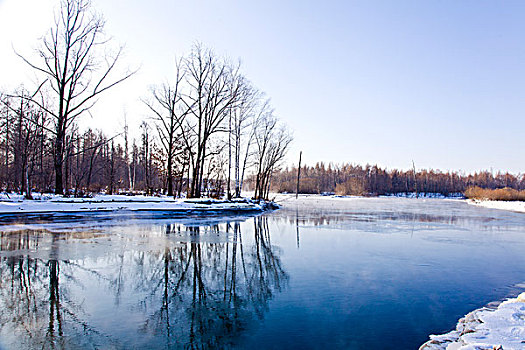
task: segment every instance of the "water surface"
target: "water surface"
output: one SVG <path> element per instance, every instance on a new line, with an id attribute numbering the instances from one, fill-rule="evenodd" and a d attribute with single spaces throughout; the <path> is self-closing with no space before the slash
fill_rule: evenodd
<path id="1" fill-rule="evenodd" d="M 373 199 L 322 199 L 308 198 L 298 202 L 288 199 L 281 210 L 256 217 L 170 218 L 168 213 L 85 215 L 73 219 L 48 217 L 24 222 L 2 220 L 0 239 L 0 347 L 7 349 L 34 348 L 54 349 L 85 348 L 123 349 L 136 348 L 274 348 L 415 349 L 432 334 L 450 331 L 462 315 L 489 302 L 511 296 L 523 290 L 525 279 L 525 215 L 470 206 L 461 201 L 383 198 Z"/>

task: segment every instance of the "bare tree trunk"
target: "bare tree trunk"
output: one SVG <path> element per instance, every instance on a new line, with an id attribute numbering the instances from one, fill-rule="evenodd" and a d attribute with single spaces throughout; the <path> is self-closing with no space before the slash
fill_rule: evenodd
<path id="1" fill-rule="evenodd" d="M 8 194 L 9 190 L 9 120 L 10 122 L 9 113 L 9 102 L 7 102 L 6 121 L 6 133 L 5 154 L 5 173 L 6 191 Z"/>
<path id="2" fill-rule="evenodd" d="M 299 161 L 298 166 L 297 180 L 296 195 L 296 199 L 298 198 L 300 183 L 301 164 L 302 152 L 302 151 L 300 151 Z"/>
<path id="3" fill-rule="evenodd" d="M 231 200 L 232 197 L 230 185 L 231 183 L 231 171 L 232 165 L 231 167 L 232 156 L 231 141 L 232 125 L 231 120 L 232 116 L 231 113 L 231 109 L 229 112 L 229 116 L 228 123 L 229 121 L 228 132 L 228 166 L 227 187 L 227 200 Z"/>
<path id="4" fill-rule="evenodd" d="M 413 165 L 413 175 L 414 179 L 415 193 L 417 199 L 418 197 L 418 186 L 416 174 L 416 170 L 414 161 L 412 161 Z"/>
<path id="5" fill-rule="evenodd" d="M 115 151 L 114 144 L 113 141 L 111 146 L 110 165 L 109 188 L 109 192 L 108 194 L 112 195 L 114 192 L 115 172 L 115 161 L 114 157 Z"/>
<path id="6" fill-rule="evenodd" d="M 133 191 L 132 173 L 131 168 L 131 164 L 129 158 L 128 134 L 128 126 L 126 116 L 125 118 L 124 136 L 125 148 L 125 160 L 127 173 L 128 185 L 128 191 L 131 192 Z"/>
<path id="7" fill-rule="evenodd" d="M 63 166 L 62 168 L 63 161 L 63 157 L 64 149 L 63 151 L 64 143 L 64 139 L 63 134 L 61 131 L 62 127 L 59 125 L 57 129 L 57 133 L 55 142 L 54 153 L 54 158 L 55 180 L 55 194 L 64 194 L 63 187 Z"/>
<path id="8" fill-rule="evenodd" d="M 28 199 L 32 200 L 33 198 L 31 192 L 31 188 L 30 184 L 28 167 L 26 164 L 25 172 L 26 188 L 26 193 L 25 197 Z"/>

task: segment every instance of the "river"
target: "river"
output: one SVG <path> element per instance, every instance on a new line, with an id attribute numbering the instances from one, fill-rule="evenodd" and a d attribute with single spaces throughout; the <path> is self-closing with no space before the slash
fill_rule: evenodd
<path id="1" fill-rule="evenodd" d="M 0 220 L 0 349 L 42 348 L 47 349 L 97 348 L 110 349 L 150 348 L 192 348 L 416 349 L 432 335 L 452 330 L 461 316 L 490 302 L 517 295 L 525 289 L 525 214 L 475 207 L 458 200 L 381 198 L 334 198 L 308 197 L 298 200 L 287 196 L 282 202 L 282 209 L 259 216 L 169 218 L 169 213 L 131 213 L 34 217 L 29 220 Z"/>

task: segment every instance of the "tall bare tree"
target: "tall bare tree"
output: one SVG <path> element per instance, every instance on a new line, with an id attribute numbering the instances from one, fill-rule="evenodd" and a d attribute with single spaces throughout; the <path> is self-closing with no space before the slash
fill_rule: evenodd
<path id="1" fill-rule="evenodd" d="M 262 115 L 257 122 L 257 130 L 255 134 L 257 167 L 256 178 L 256 183 L 254 197 L 257 199 L 267 199 L 271 183 L 271 177 L 279 164 L 285 157 L 292 139 L 292 137 L 284 126 L 279 126 L 279 122 L 273 114 L 273 111 L 269 110 L 268 112 Z"/>
<path id="2" fill-rule="evenodd" d="M 184 65 L 186 73 L 186 81 L 190 90 L 184 96 L 183 100 L 189 111 L 190 118 L 185 118 L 186 123 L 181 128 L 184 140 L 188 146 L 195 145 L 195 149 L 190 155 L 192 170 L 192 180 L 189 192 L 189 197 L 200 197 L 204 171 L 205 161 L 208 149 L 208 142 L 215 133 L 227 131 L 224 123 L 228 115 L 229 109 L 237 103 L 242 89 L 244 79 L 239 73 L 239 67 L 217 57 L 211 50 L 203 48 L 200 44 L 196 44 L 191 53 L 184 61 Z"/>
<path id="3" fill-rule="evenodd" d="M 240 108 L 241 112 L 235 120 L 234 134 L 235 144 L 235 196 L 240 198 L 246 171 L 250 157 L 252 154 L 251 150 L 255 135 L 258 129 L 258 125 L 264 115 L 271 111 L 270 100 L 262 98 L 262 94 L 256 91 L 252 91 L 252 95 L 247 101 L 246 105 L 242 104 Z M 247 135 L 245 130 L 249 128 Z"/>
<path id="4" fill-rule="evenodd" d="M 262 95 L 246 78 L 240 76 L 240 87 L 237 102 L 229 109 L 228 128 L 228 165 L 227 188 L 227 195 L 230 200 L 232 196 L 231 189 L 232 176 L 231 172 L 233 167 L 234 187 L 234 197 L 240 197 L 241 179 L 241 154 L 245 143 L 247 152 L 251 144 L 252 134 L 245 140 L 246 131 L 255 118 L 255 112 L 261 99 Z M 232 83 L 237 83 L 234 79 Z"/>
<path id="5" fill-rule="evenodd" d="M 39 105 L 54 118 L 54 151 L 55 193 L 62 194 L 64 189 L 63 176 L 66 148 L 66 136 L 76 119 L 90 110 L 96 102 L 98 96 L 107 90 L 132 76 L 135 72 L 126 72 L 113 79 L 113 76 L 122 53 L 122 47 L 118 48 L 113 54 L 108 54 L 101 49 L 107 48 L 108 40 L 103 34 L 104 22 L 103 18 L 92 10 L 90 0 L 62 0 L 60 9 L 55 17 L 55 22 L 47 34 L 43 37 L 41 47 L 36 51 L 41 61 L 36 63 L 20 55 L 22 59 L 45 78 L 40 86 L 46 86 L 52 90 L 55 104 L 54 108 L 49 108 L 43 104 Z M 38 104 L 38 100 L 33 101 Z"/>
<path id="6" fill-rule="evenodd" d="M 184 153 L 185 149 L 182 145 L 183 120 L 190 111 L 182 101 L 181 87 L 184 76 L 181 66 L 181 61 L 178 61 L 175 66 L 176 72 L 176 77 L 172 86 L 166 83 L 159 87 L 154 87 L 151 91 L 153 97 L 151 101 L 143 101 L 153 113 L 160 141 L 164 150 L 166 152 L 167 196 L 174 196 L 173 183 L 174 161 L 178 155 Z"/>

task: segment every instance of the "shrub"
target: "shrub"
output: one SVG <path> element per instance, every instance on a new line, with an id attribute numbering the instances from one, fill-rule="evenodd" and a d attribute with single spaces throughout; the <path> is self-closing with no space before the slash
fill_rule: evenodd
<path id="1" fill-rule="evenodd" d="M 525 191 L 520 191 L 513 189 L 509 188 L 491 189 L 485 189 L 475 186 L 477 187 L 469 187 L 465 192 L 465 197 L 471 199 L 491 200 L 514 201 L 525 201 Z"/>
<path id="2" fill-rule="evenodd" d="M 343 183 L 337 184 L 335 189 L 335 193 L 338 195 L 354 195 L 361 196 L 366 194 L 366 190 L 362 180 L 361 180 L 357 178 L 351 178 L 349 179 Z"/>

